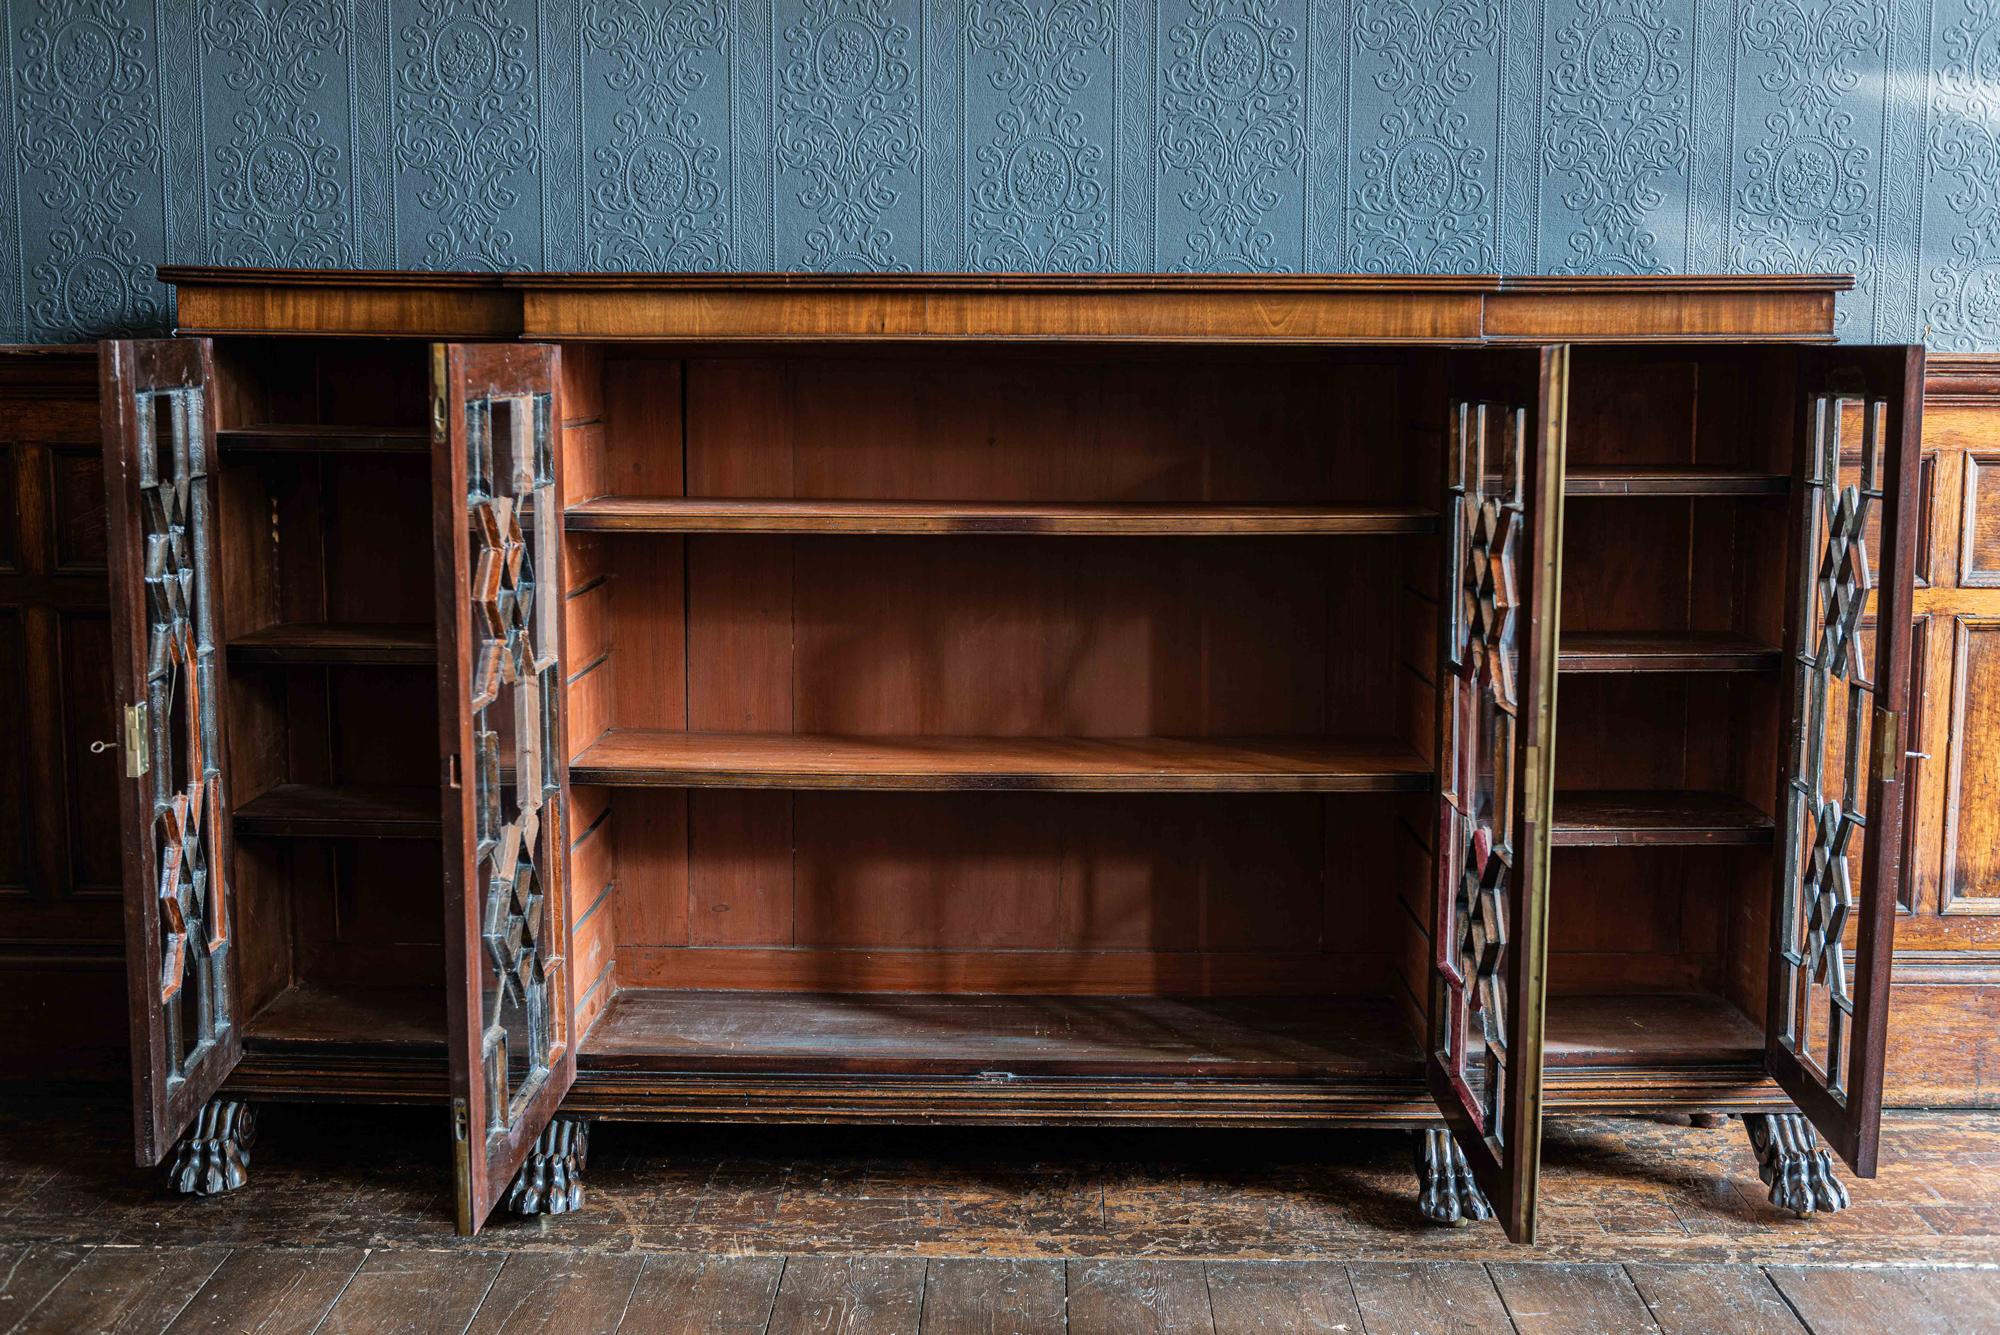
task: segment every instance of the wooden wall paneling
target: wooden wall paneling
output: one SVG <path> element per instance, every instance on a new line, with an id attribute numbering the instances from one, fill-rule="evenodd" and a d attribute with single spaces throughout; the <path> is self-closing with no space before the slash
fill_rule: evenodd
<path id="1" fill-rule="evenodd" d="M 325 732 L 327 779 L 343 784 L 434 789 L 438 781 L 438 761 L 434 741 L 426 729 L 436 731 L 435 676 L 430 668 L 368 666 L 294 670 L 294 678 L 300 685 L 324 683 L 325 704 L 314 704 L 315 724 Z M 293 724 L 295 732 L 305 731 L 304 721 Z"/>
<path id="2" fill-rule="evenodd" d="M 1568 464 L 1575 469 L 1696 463 L 1696 438 L 1698 367 L 1692 355 L 1667 352 L 1635 352 L 1622 350 L 1577 350 L 1569 403 Z"/>
<path id="3" fill-rule="evenodd" d="M 319 866 L 308 866 L 301 877 L 296 866 L 300 858 L 324 860 L 321 847 L 290 840 L 272 840 L 238 837 L 232 845 L 232 865 L 241 1014 L 252 1021 L 262 1008 L 297 981 L 302 925 L 316 926 L 330 921 L 331 896 L 315 906 L 310 900 L 310 889 L 324 885 Z"/>
<path id="4" fill-rule="evenodd" d="M 60 1079 L 113 1078 L 125 1070 L 125 1007 L 116 751 L 92 754 L 90 744 L 114 738 L 116 706 L 111 682 L 102 447 L 97 409 L 97 360 L 95 348 L 0 348 L 0 692 L 0 963 L 0 1005 L 16 1021 L 18 1057 L 11 1078 Z"/>
<path id="5" fill-rule="evenodd" d="M 685 711 L 681 726 L 700 731 L 793 731 L 793 543 L 787 539 L 745 538 L 689 538 L 685 543 Z M 787 792 L 702 792 L 687 795 L 687 938 L 692 945 L 789 945 L 793 939 L 793 799 Z M 769 378 L 740 367 L 702 363 L 689 367 L 686 387 L 685 494 L 789 497 L 793 494 L 794 445 Z"/>
<path id="6" fill-rule="evenodd" d="M 618 888 L 614 892 L 614 940 L 622 963 L 628 949 L 682 948 L 690 944 L 690 897 L 689 792 L 670 789 L 619 789 L 611 798 Z"/>
<path id="7" fill-rule="evenodd" d="M 1044 819 L 1059 829 L 1056 884 L 1060 900 L 1060 947 L 1074 949 L 1197 952 L 1205 945 L 1205 886 L 1212 878 L 1211 864 L 1204 858 L 1203 813 L 1219 809 L 1202 798 L 1104 795 L 1075 800 L 1017 795 L 1010 800 L 1048 806 Z M 1042 872 L 1039 860 L 1024 875 Z"/>
<path id="8" fill-rule="evenodd" d="M 1903 906 L 1911 915 L 1935 915 L 1940 907 L 1946 870 L 1946 826 L 1954 798 L 1949 768 L 1961 734 L 1955 706 L 1958 648 L 1962 629 L 1957 618 L 1945 612 L 1925 612 L 1915 619 L 1912 642 L 1915 671 L 1912 693 L 1911 747 L 1919 754 L 1911 759 L 1913 786 L 1906 796 L 1906 862 L 1902 893 Z M 1899 920 L 1898 933 L 1906 935 L 1911 919 Z"/>
<path id="9" fill-rule="evenodd" d="M 1682 893 L 1688 882 L 1687 850 L 1674 848 L 1568 848 L 1557 856 L 1550 880 L 1550 983 L 1557 989 L 1572 981 L 1565 976 L 1565 956 L 1599 954 L 1678 956 L 1681 952 Z"/>
<path id="10" fill-rule="evenodd" d="M 439 883 L 441 848 L 435 839 L 346 839 L 342 840 L 295 840 L 290 871 L 296 930 L 296 973 L 300 979 L 335 987 L 444 986 L 443 918 L 429 891 Z"/>
<path id="11" fill-rule="evenodd" d="M 570 534 L 565 537 L 566 573 L 570 586 L 565 595 L 565 642 L 592 644 L 587 623 L 602 623 L 602 651 L 579 665 L 573 653 L 565 694 L 572 759 L 598 739 L 613 723 L 613 672 L 609 664 L 612 585 L 610 542 L 598 536 Z"/>
<path id="12" fill-rule="evenodd" d="M 1944 915 L 1992 915 L 2000 912 L 2000 814 L 1991 798 L 2000 782 L 2000 616 L 1957 616 L 1952 619 L 1953 652 L 1950 703 L 1950 750 L 1946 753 L 1943 843 L 1945 862 L 1938 888 L 1937 912 Z"/>
<path id="13" fill-rule="evenodd" d="M 615 884 L 618 869 L 610 790 L 578 785 L 571 789 L 569 867 L 572 969 L 576 1034 L 586 1034 L 615 992 L 616 909 Z"/>
<path id="14" fill-rule="evenodd" d="M 354 455 L 327 457 L 322 485 L 326 619 L 339 622 L 433 623 L 436 611 L 421 577 L 428 568 L 430 463 L 424 455 Z"/>
<path id="15" fill-rule="evenodd" d="M 1557 790 L 1675 789 L 1685 786 L 1690 686 L 1689 674 L 1587 674 L 1565 677 L 1560 684 L 1560 740 L 1555 761 Z"/>
<path id="16" fill-rule="evenodd" d="M 42 879 L 35 818 L 29 813 L 29 795 L 38 777 L 33 774 L 33 752 L 23 743 L 29 734 L 29 671 L 26 620 L 19 608 L 0 609 L 0 730 L 16 740 L 14 752 L 0 768 L 0 811 L 7 817 L 0 821 L 0 896 L 26 898 L 34 884 Z"/>
<path id="17" fill-rule="evenodd" d="M 580 610 L 605 617 L 608 623 L 603 639 L 609 652 L 608 721 L 614 727 L 680 730 L 689 726 L 689 663 L 688 620 L 684 610 L 689 572 L 686 568 L 687 542 L 677 537 L 641 535 L 606 539 L 607 579 L 600 594 L 585 595 L 598 605 Z M 589 664 L 580 651 L 571 655 L 576 671 L 585 671 Z M 726 544 L 716 554 L 726 563 L 729 549 Z"/>
<path id="18" fill-rule="evenodd" d="M 1391 838 L 1397 890 L 1396 907 L 1389 933 L 1392 948 L 1388 958 L 1388 990 L 1413 1033 L 1426 1033 L 1434 942 L 1429 924 L 1436 920 L 1432 896 L 1436 882 L 1432 843 L 1437 825 L 1435 799 L 1404 798 L 1400 804 Z"/>
<path id="19" fill-rule="evenodd" d="M 1989 452 L 1967 452 L 1961 455 L 1962 483 L 1962 503 L 1957 570 L 1957 586 L 1967 588 L 2000 587 L 2000 450 Z"/>
<path id="20" fill-rule="evenodd" d="M 564 347 L 560 371 L 563 420 L 558 441 L 563 460 L 562 504 L 566 507 L 608 492 L 605 413 L 605 362 L 602 348 L 588 344 L 574 344 Z"/>
<path id="21" fill-rule="evenodd" d="M 793 943 L 811 948 L 1049 950 L 1064 946 L 1060 891 L 1062 853 L 1061 799 L 1028 794 L 810 794 L 799 794 L 793 806 L 794 910 Z"/>
<path id="22" fill-rule="evenodd" d="M 1982 1020 L 2000 1000 L 2000 918 L 1990 910 L 2000 898 L 1992 876 L 2000 861 L 1988 844 L 1990 793 L 1983 774 L 1996 750 L 1982 690 L 2000 610 L 1987 568 L 1994 527 L 1995 459 L 2000 457 L 2000 358 L 1934 356 L 1928 361 L 1924 431 L 1924 501 L 1911 710 L 1919 728 L 1913 747 L 1928 757 L 1911 762 L 1916 786 L 1905 796 L 1910 849 L 1897 933 L 1885 1098 L 1891 1105 L 2000 1106 L 2000 1086 L 1989 1074 L 2000 1069 L 2000 1049 Z"/>
<path id="23" fill-rule="evenodd" d="M 1365 974 L 1349 974 L 1328 965 L 1349 957 L 1330 957 L 1319 952 L 1206 952 L 936 949 L 876 949 L 804 950 L 787 947 L 730 947 L 621 947 L 617 968 L 620 987 L 750 991 L 891 993 L 924 992 L 1110 996 L 1140 994 L 1179 996 L 1378 994 L 1382 975 L 1374 960 Z"/>
<path id="24" fill-rule="evenodd" d="M 389 341 L 363 340 L 322 340 L 309 343 L 312 403 L 312 415 L 273 417 L 277 421 L 306 421 L 358 426 L 421 428 L 428 419 L 431 385 L 428 350 L 423 343 L 408 338 Z M 290 349 L 290 340 L 275 347 L 281 359 Z"/>
<path id="25" fill-rule="evenodd" d="M 1415 871 L 1409 866 L 1405 851 L 1407 837 L 1400 827 L 1405 814 L 1420 811 L 1428 797 L 1369 794 L 1320 799 L 1322 830 L 1319 871 L 1318 920 L 1312 926 L 1331 969 L 1351 976 L 1346 990 L 1371 990 L 1384 995 L 1393 989 L 1389 963 L 1401 939 L 1406 916 L 1399 900 L 1405 887 L 1416 893 Z M 1284 949 L 1286 942 L 1274 942 L 1272 949 Z"/>
<path id="26" fill-rule="evenodd" d="M 565 594 L 564 624 L 568 679 L 571 684 L 605 664 L 612 652 L 612 586 L 608 578 L 600 575 L 579 586 L 574 573 L 569 576 L 573 587 Z M 582 741 L 585 746 L 597 735 L 592 733 Z"/>

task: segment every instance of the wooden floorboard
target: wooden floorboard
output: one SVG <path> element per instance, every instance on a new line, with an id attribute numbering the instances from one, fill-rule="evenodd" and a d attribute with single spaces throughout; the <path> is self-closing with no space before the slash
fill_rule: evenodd
<path id="1" fill-rule="evenodd" d="M 1252 1335 L 1270 1331 L 1326 1333 L 1360 1331 L 1362 1322 L 1346 1267 L 1332 1262 L 1294 1261 L 1209 1262 L 1206 1275 L 1211 1313 L 1217 1335 Z"/>
<path id="2" fill-rule="evenodd" d="M 785 1262 L 779 1257 L 711 1256 L 647 1256 L 618 1328 L 619 1335 L 760 1335 L 768 1328 Z"/>
<path id="3" fill-rule="evenodd" d="M 1067 1266 L 1069 1335 L 1137 1335 L 1140 1331 L 1162 1335 L 1214 1335 L 1215 1328 L 1204 1266 L 1195 1261 L 1094 1260 L 1070 1262 Z"/>
<path id="4" fill-rule="evenodd" d="M 191 1335 L 195 1332 L 255 1332 L 259 1335 L 312 1335 L 365 1261 L 366 1253 L 358 1248 L 326 1249 L 238 1249 L 214 1270 L 168 1328 L 172 1335 Z"/>
<path id="5" fill-rule="evenodd" d="M 1579 1265 L 1536 1263 L 1492 1264 L 1488 1268 L 1511 1322 L 1520 1335 L 1652 1335 L 1659 1329 L 1623 1266 L 1603 1264 Z"/>
<path id="6" fill-rule="evenodd" d="M 1440 1261 L 1407 1263 L 1350 1263 L 1347 1270 L 1366 1335 L 1506 1335 L 1515 1329 L 1486 1268 L 1478 1263 Z"/>
<path id="7" fill-rule="evenodd" d="M 1799 1335 L 1806 1330 L 1762 1268 L 1751 1266 L 1691 1265 L 1627 1265 L 1626 1270 L 1663 1335 L 1706 1335 L 1724 1331 L 1742 1335 Z"/>
<path id="8" fill-rule="evenodd" d="M 1058 1335 L 1066 1329 L 1066 1282 L 1063 1262 L 980 1258 L 934 1259 L 928 1263 L 921 1317 L 922 1335 L 957 1335 L 961 1332 L 1013 1333 L 1017 1335 Z"/>
<path id="9" fill-rule="evenodd" d="M 923 1305 L 926 1267 L 922 1260 L 899 1257 L 793 1257 L 786 1261 L 766 1331 L 773 1335 L 917 1335 Z"/>
<path id="10" fill-rule="evenodd" d="M 316 1335 L 432 1335 L 437 1331 L 466 1331 L 495 1283 L 508 1257 L 488 1252 L 378 1251 L 369 1255 L 327 1314 Z"/>
<path id="11" fill-rule="evenodd" d="M 46 1299 L 88 1255 L 88 1247 L 44 1244 L 11 1246 L 0 1252 L 0 1331 L 12 1331 Z"/>
<path id="12" fill-rule="evenodd" d="M 1979 1335 L 1996 1330 L 1990 1306 L 1983 1315 L 1964 1301 L 1963 1293 L 1971 1288 L 1964 1278 L 1937 1271 L 1935 1291 L 1931 1275 L 1913 1270 L 1774 1267 L 1769 1276 L 1813 1335 L 1960 1335 Z"/>
<path id="13" fill-rule="evenodd" d="M 641 1257 L 554 1252 L 509 1254 L 478 1307 L 466 1335 L 551 1335 L 555 1332 L 615 1332 L 624 1320 L 645 1262 Z"/>
<path id="14" fill-rule="evenodd" d="M 96 1332 L 144 1332 L 165 1330 L 177 1319 L 194 1296 L 230 1255 L 226 1248 L 142 1248 L 118 1246 L 94 1248 L 13 1327 L 21 1335 L 89 1335 Z"/>

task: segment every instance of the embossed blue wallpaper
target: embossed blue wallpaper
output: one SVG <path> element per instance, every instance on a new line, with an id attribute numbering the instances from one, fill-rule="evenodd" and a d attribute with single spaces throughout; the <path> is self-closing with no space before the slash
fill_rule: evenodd
<path id="1" fill-rule="evenodd" d="M 57 340 L 170 325 L 170 295 L 149 277 L 158 261 L 366 267 L 914 270 L 1854 271 L 1861 285 L 1840 310 L 1844 337 L 2000 348 L 2000 0 L 0 0 L 6 94 L 0 98 L 0 340 Z"/>

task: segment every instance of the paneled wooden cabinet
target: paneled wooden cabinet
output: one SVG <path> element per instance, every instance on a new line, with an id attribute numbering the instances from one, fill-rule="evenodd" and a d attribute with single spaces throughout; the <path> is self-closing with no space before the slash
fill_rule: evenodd
<path id="1" fill-rule="evenodd" d="M 1845 1203 L 1814 1126 L 1860 1176 L 1873 1175 L 1903 823 L 1921 351 L 1828 346 L 1836 279 L 875 278 L 387 275 L 179 269 L 180 339 L 108 345 L 103 359 L 116 663 L 126 718 L 127 897 L 140 1156 L 197 1191 L 238 1182 L 249 1103 L 281 1098 L 451 1101 L 461 1228 L 503 1203 L 531 1212 L 575 1205 L 590 1119 L 1412 1125 L 1424 1213 L 1533 1234 L 1542 1117 L 1575 1110 L 1742 1112 L 1778 1203 L 1803 1213 Z"/>

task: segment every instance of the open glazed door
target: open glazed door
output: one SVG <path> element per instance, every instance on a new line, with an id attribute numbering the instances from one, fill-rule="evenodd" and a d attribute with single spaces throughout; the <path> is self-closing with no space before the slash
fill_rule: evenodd
<path id="1" fill-rule="evenodd" d="M 567 844 L 566 742 L 563 716 L 561 522 L 555 443 L 557 352 L 537 345 L 440 345 L 434 348 L 432 398 L 438 589 L 447 960 L 458 1230 L 474 1234 L 502 1198 L 575 1077 L 564 856 Z"/>
<path id="2" fill-rule="evenodd" d="M 1546 348 L 1469 356 L 1451 405 L 1446 461 L 1440 655 L 1444 686 L 1439 724 L 1440 826 L 1436 849 L 1427 1074 L 1432 1091 L 1476 1180 L 1514 1241 L 1532 1242 L 1539 1166 L 1548 862 L 1551 807 L 1567 348 Z"/>
<path id="3" fill-rule="evenodd" d="M 235 1004 L 227 798 L 224 771 L 224 659 L 219 644 L 212 349 L 205 339 L 105 341 L 99 356 L 108 514 L 115 685 L 119 695 L 123 855 L 137 1162 L 144 1167 L 160 1162 L 240 1060 L 241 1038 Z"/>
<path id="4" fill-rule="evenodd" d="M 1789 671 L 1780 767 L 1780 829 L 1766 1053 L 1773 1076 L 1832 1147 L 1861 1178 L 1874 1176 L 1877 1157 L 1894 922 L 1900 884 L 1914 564 L 1918 522 L 1922 347 L 1812 349 L 1801 353 L 1803 442 L 1797 468 L 1786 663 Z"/>

